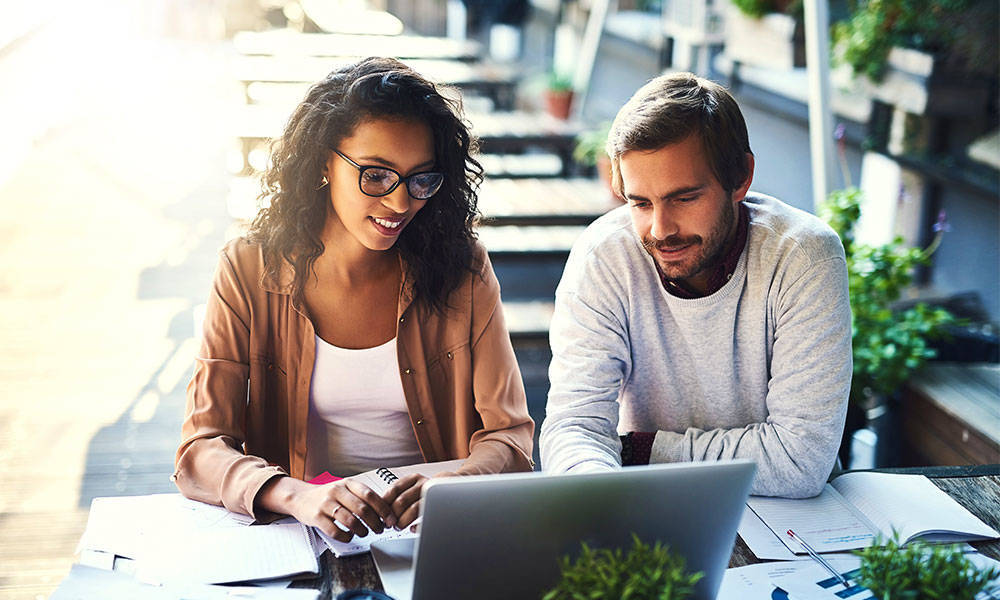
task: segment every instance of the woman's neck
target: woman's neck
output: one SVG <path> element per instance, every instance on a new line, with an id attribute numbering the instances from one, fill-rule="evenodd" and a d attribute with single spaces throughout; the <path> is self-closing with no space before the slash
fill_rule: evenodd
<path id="1" fill-rule="evenodd" d="M 398 251 L 394 248 L 387 250 L 372 250 L 359 243 L 342 227 L 336 219 L 330 219 L 321 234 L 324 251 L 316 260 L 314 267 L 321 279 L 331 280 L 341 285 L 356 286 L 363 286 L 398 273 L 399 269 Z"/>

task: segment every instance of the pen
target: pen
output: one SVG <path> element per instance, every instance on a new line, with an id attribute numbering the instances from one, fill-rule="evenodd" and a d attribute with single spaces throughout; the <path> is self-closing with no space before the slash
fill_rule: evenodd
<path id="1" fill-rule="evenodd" d="M 847 588 L 851 588 L 852 584 L 835 569 L 805 541 L 795 534 L 793 530 L 789 529 L 786 534 L 793 539 L 805 549 L 809 556 L 822 565 L 826 569 L 842 584 Z"/>

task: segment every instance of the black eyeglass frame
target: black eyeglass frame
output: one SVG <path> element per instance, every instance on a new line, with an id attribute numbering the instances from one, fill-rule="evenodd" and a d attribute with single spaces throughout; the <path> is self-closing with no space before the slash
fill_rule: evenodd
<path id="1" fill-rule="evenodd" d="M 356 162 L 335 148 L 331 150 L 357 169 L 359 170 L 358 186 L 360 191 L 364 194 L 370 197 L 383 197 L 389 195 L 401 184 L 405 184 L 408 193 L 412 198 L 420 200 L 427 200 L 433 197 L 442 187 L 445 179 L 445 174 L 439 171 L 423 171 L 403 177 L 399 172 L 391 168 L 379 165 L 361 165 Z M 364 190 L 362 184 L 365 171 L 370 169 L 378 169 L 391 172 L 396 175 L 397 180 L 389 189 L 382 193 L 378 194 L 372 194 Z M 417 176 L 432 174 L 439 175 L 441 179 L 434 192 L 427 196 L 423 197 L 414 195 L 413 191 L 410 187 L 410 182 Z"/>

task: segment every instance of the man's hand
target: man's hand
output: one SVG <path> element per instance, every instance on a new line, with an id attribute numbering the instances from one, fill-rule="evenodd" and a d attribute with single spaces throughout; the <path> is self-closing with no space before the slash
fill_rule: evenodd
<path id="1" fill-rule="evenodd" d="M 410 474 L 396 481 L 382 497 L 383 501 L 389 504 L 393 514 L 396 518 L 396 528 L 401 530 L 411 525 L 419 515 L 421 494 L 422 489 L 428 478 L 419 474 Z M 435 478 L 440 477 L 455 476 L 453 472 L 443 472 L 434 475 Z"/>

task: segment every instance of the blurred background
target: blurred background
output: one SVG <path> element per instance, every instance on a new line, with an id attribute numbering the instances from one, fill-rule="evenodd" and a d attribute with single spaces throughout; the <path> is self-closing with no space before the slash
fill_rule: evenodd
<path id="1" fill-rule="evenodd" d="M 481 191 L 479 235 L 492 254 L 533 417 L 541 423 L 548 384 L 547 330 L 555 287 L 573 239 L 596 217 L 619 204 L 606 186 L 603 145 L 607 122 L 642 83 L 667 70 L 690 70 L 729 86 L 745 111 L 757 167 L 753 188 L 817 213 L 811 164 L 803 4 L 795 0 L 413 0 L 96 0 L 0 1 L 0 342 L 4 349 L 0 388 L 0 598 L 46 598 L 67 573 L 93 497 L 172 492 L 172 466 L 203 306 L 219 248 L 253 217 L 268 145 L 306 89 L 335 67 L 367 54 L 396 55 L 432 79 L 455 86 L 461 95 L 488 174 Z M 857 185 L 863 198 L 857 240 L 891 250 L 940 244 L 907 274 L 886 312 L 902 314 L 920 302 L 951 311 L 945 338 L 861 339 L 856 330 L 855 352 L 915 349 L 888 387 L 874 382 L 852 403 L 859 420 L 844 440 L 856 466 L 1000 462 L 1000 382 L 997 367 L 1000 311 L 1000 134 L 998 130 L 997 3 L 975 0 L 866 2 L 833 0 L 827 5 L 831 54 L 827 80 L 831 130 L 826 192 Z M 858 273 L 892 267 L 858 263 Z"/>

